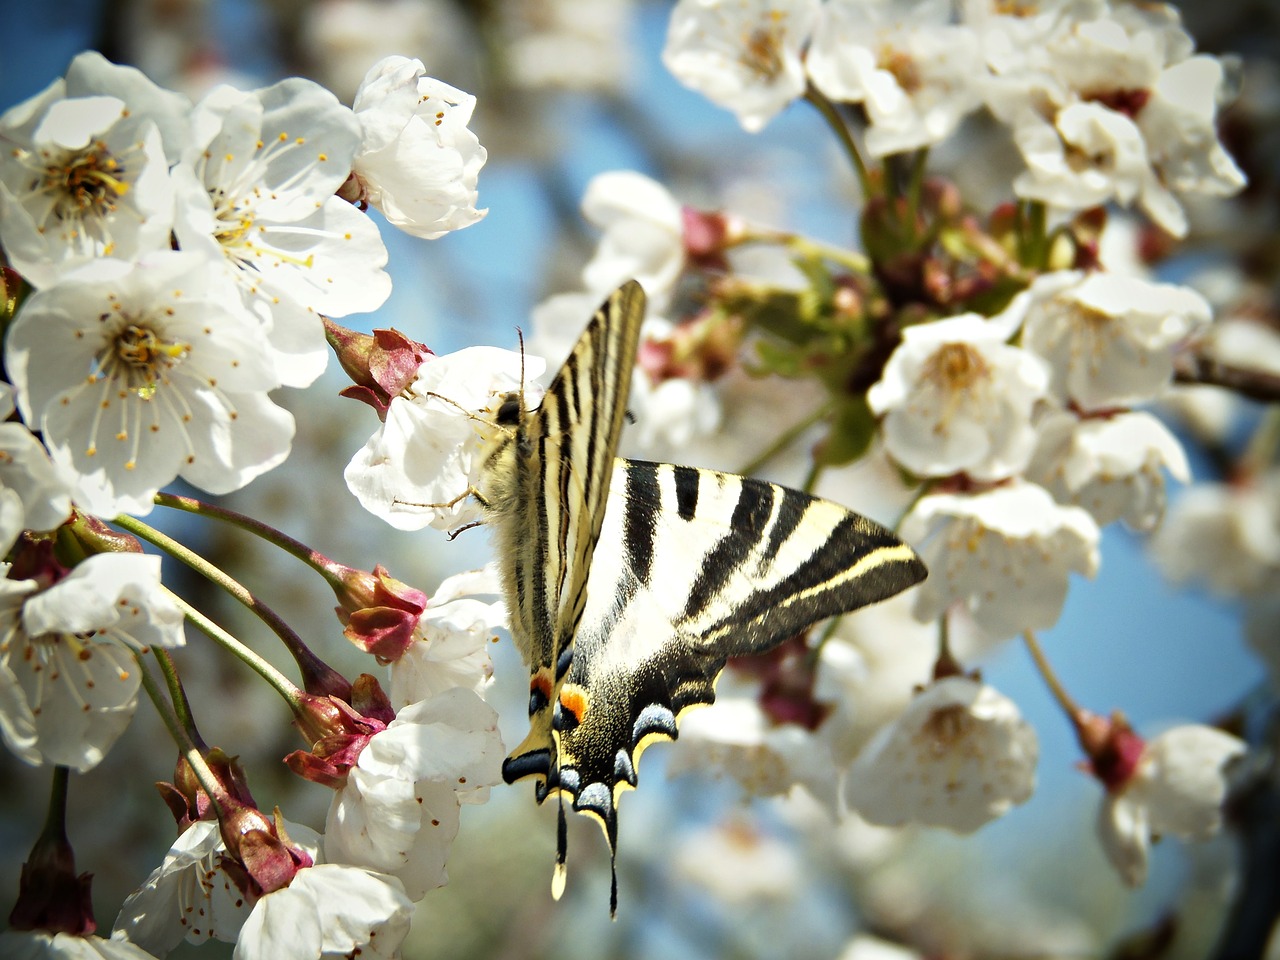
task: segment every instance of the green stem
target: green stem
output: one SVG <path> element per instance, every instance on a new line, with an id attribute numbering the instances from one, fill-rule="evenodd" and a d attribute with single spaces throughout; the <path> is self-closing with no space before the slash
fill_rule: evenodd
<path id="1" fill-rule="evenodd" d="M 1046 234 L 1047 218 L 1047 208 L 1044 203 L 1037 201 L 1022 201 L 1019 206 L 1019 241 L 1020 261 L 1025 266 L 1039 271 L 1045 266 L 1048 254 L 1048 239 Z"/>
<path id="2" fill-rule="evenodd" d="M 917 219 L 923 198 L 923 188 L 927 166 L 929 150 L 926 146 L 917 150 L 914 154 L 907 194 L 907 227 L 915 237 Z"/>
<path id="3" fill-rule="evenodd" d="M 906 518 L 923 498 L 931 492 L 935 485 L 932 481 L 926 480 L 918 485 L 906 507 L 891 529 L 895 534 L 899 533 L 902 524 Z"/>
<path id="4" fill-rule="evenodd" d="M 822 649 L 834 634 L 843 620 L 845 615 L 840 615 L 830 619 L 817 640 L 808 653 L 810 666 L 816 666 L 820 657 Z"/>
<path id="5" fill-rule="evenodd" d="M 45 840 L 66 842 L 65 822 L 70 772 L 68 766 L 54 765 L 46 817 L 41 836 Z"/>
<path id="6" fill-rule="evenodd" d="M 279 530 L 254 518 L 229 509 L 192 498 L 165 493 L 158 493 L 153 500 L 157 505 L 225 522 L 252 534 L 274 545 L 310 566 L 323 576 L 336 591 L 342 589 L 343 583 L 326 557 Z"/>
<path id="7" fill-rule="evenodd" d="M 185 564 L 222 589 L 261 619 L 281 640 L 299 665 L 305 677 L 316 673 L 332 673 L 331 669 L 324 665 L 280 616 L 231 576 L 182 544 L 134 517 L 120 514 L 113 522 L 131 533 L 149 542 Z M 248 650 L 236 641 L 236 646 L 243 652 Z"/>
<path id="8" fill-rule="evenodd" d="M 175 594 L 169 594 L 182 610 L 186 619 L 212 640 L 226 649 L 252 669 L 265 680 L 294 708 L 299 704 L 299 689 L 268 661 L 221 628 L 202 613 Z"/>
<path id="9" fill-rule="evenodd" d="M 169 697 L 176 715 L 189 737 L 197 743 L 201 742 L 184 688 L 169 650 L 153 646 L 152 652 L 162 672 L 169 692 Z"/>
<path id="10" fill-rule="evenodd" d="M 1275 461 L 1277 449 L 1280 448 L 1280 406 L 1270 405 L 1265 411 L 1256 430 L 1250 438 L 1243 454 L 1240 459 L 1238 474 L 1248 478 L 1258 478 Z"/>
<path id="11" fill-rule="evenodd" d="M 835 105 L 813 86 L 809 84 L 804 96 L 819 112 L 837 137 L 853 165 L 864 198 L 870 198 L 873 194 L 873 187 L 867 166 L 853 137 Z"/>
<path id="12" fill-rule="evenodd" d="M 208 766 L 200 750 L 190 736 L 176 713 L 147 668 L 142 656 L 135 655 L 142 684 L 179 750 L 190 766 L 214 807 L 216 813 L 220 819 L 223 813 L 218 798 L 223 792 L 216 776 Z"/>
<path id="13" fill-rule="evenodd" d="M 1082 712 L 1081 707 L 1069 694 L 1053 669 L 1033 631 L 1027 630 L 1023 632 L 1024 642 L 1040 674 L 1054 697 L 1073 724 L 1077 724 Z"/>
<path id="14" fill-rule="evenodd" d="M 741 474 L 749 476 L 755 473 L 771 460 L 789 447 L 810 428 L 831 413 L 832 405 L 827 403 L 782 433 L 776 440 L 739 470 Z"/>
<path id="15" fill-rule="evenodd" d="M 815 461 L 811 466 L 806 476 L 801 488 L 805 493 L 812 494 L 821 475 L 826 465 Z"/>

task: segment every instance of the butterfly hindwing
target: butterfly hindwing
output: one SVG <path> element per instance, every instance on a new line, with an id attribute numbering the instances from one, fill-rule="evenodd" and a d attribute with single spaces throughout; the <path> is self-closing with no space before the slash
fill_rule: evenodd
<path id="1" fill-rule="evenodd" d="M 577 650 L 559 706 L 559 770 L 550 786 L 572 797 L 574 808 L 597 817 L 615 848 L 617 804 L 622 790 L 636 785 L 639 754 L 652 739 L 676 739 L 678 718 L 686 708 L 713 702 L 715 682 L 728 657 L 764 652 L 825 618 L 885 599 L 922 580 L 926 572 L 916 553 L 885 528 L 838 505 L 764 481 L 690 467 L 617 460 L 601 540 L 620 549 L 600 550 L 588 581 L 588 603 L 578 631 Z"/>

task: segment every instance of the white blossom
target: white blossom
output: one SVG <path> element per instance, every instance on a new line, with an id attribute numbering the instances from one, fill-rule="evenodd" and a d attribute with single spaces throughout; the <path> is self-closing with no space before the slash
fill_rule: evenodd
<path id="1" fill-rule="evenodd" d="M 323 371 L 329 353 L 319 315 L 338 317 L 379 308 L 391 289 L 384 267 L 388 256 L 375 224 L 352 205 L 334 195 L 346 180 L 361 137 L 359 121 L 332 94 L 312 82 L 294 77 L 255 92 L 242 92 L 226 86 L 216 87 L 193 109 L 193 145 L 173 172 L 177 196 L 175 231 L 182 249 L 197 251 L 221 265 L 221 272 L 237 284 L 244 302 L 260 318 L 281 384 L 307 386 Z"/>
<path id="2" fill-rule="evenodd" d="M 612 171 L 597 175 L 589 183 L 582 199 L 582 211 L 584 218 L 603 231 L 595 254 L 583 271 L 583 280 L 589 290 L 603 297 L 629 278 L 638 279 L 648 296 L 651 311 L 663 312 L 686 261 L 681 206 L 664 186 L 644 175 L 631 171 Z"/>
<path id="3" fill-rule="evenodd" d="M 360 182 L 362 197 L 381 211 L 390 223 L 413 235 L 431 240 L 479 221 L 487 211 L 476 209 L 478 176 L 488 154 L 468 125 L 476 103 L 473 96 L 425 75 L 425 68 L 419 60 L 396 56 L 383 59 L 371 68 L 356 94 L 353 107 L 363 133 L 363 141 L 353 160 L 353 173 Z"/>
<path id="4" fill-rule="evenodd" d="M 734 112 L 745 130 L 756 133 L 776 114 L 803 93 L 806 81 L 800 54 L 811 33 L 820 7 L 816 0 L 679 0 L 672 12 L 662 60 L 680 83 L 705 95 L 711 101 Z"/>
<path id="5" fill-rule="evenodd" d="M 1108 274 L 1081 274 L 1070 270 L 1043 275 L 1013 301 L 1004 316 L 1023 324 L 1023 345 L 1045 359 L 1051 368 L 1051 392 L 1062 404 L 1073 403 L 1085 411 L 1130 406 L 1156 398 L 1171 382 L 1175 348 L 1211 321 L 1211 310 L 1204 297 L 1189 288 Z"/>
<path id="6" fill-rule="evenodd" d="M 836 960 L 922 960 L 923 954 L 912 948 L 864 933 L 859 933 L 852 938 Z"/>
<path id="7" fill-rule="evenodd" d="M 26 301 L 8 333 L 6 358 L 24 420 L 40 426 L 55 462 L 78 477 L 75 499 L 88 511 L 109 518 L 121 512 L 149 513 L 155 492 L 178 476 L 214 494 L 236 490 L 286 458 L 295 428 L 292 416 L 269 400 L 266 393 L 279 385 L 274 366 L 265 355 L 262 331 L 207 261 L 193 253 L 163 252 L 133 264 L 107 259 L 85 266 L 52 287 L 36 292 Z"/>
<path id="8" fill-rule="evenodd" d="M 1032 408 L 1048 389 L 1048 375 L 1043 361 L 1028 351 L 1005 343 L 1011 332 L 1010 326 L 969 313 L 939 321 L 906 328 L 902 342 L 886 363 L 881 380 L 870 388 L 866 397 L 873 413 L 884 417 L 882 430 L 886 451 L 907 469 L 924 476 L 947 476 L 961 471 L 978 480 L 1004 479 L 1025 467 L 1034 449 L 1035 433 L 1031 423 Z"/>
<path id="9" fill-rule="evenodd" d="M 136 706 L 139 677 L 135 654 L 154 647 L 171 648 L 183 644 L 183 613 L 160 584 L 160 558 L 131 553 L 111 553 L 89 556 L 58 582 L 44 588 L 37 580 L 0 579 L 0 731 L 7 746 L 26 762 L 58 764 L 83 772 L 96 766 L 127 726 Z"/>
<path id="10" fill-rule="evenodd" d="M 501 781 L 500 760 L 505 750 L 497 730 L 497 714 L 471 690 L 453 688 L 401 709 L 386 729 L 373 735 L 362 750 L 344 785 L 338 789 L 330 807 L 324 841 L 325 860 L 367 867 L 400 879 L 410 899 L 419 900 L 428 890 L 446 883 L 445 860 L 458 828 L 459 793 L 468 794 Z"/>
<path id="11" fill-rule="evenodd" d="M 0 115 L 0 239 L 10 264 L 35 287 L 46 287 L 67 270 L 102 257 L 130 258 L 168 246 L 173 217 L 174 195 L 169 173 L 170 157 L 180 147 L 177 132 L 188 106 L 178 94 L 158 88 L 135 69 L 111 64 L 99 54 L 87 51 L 74 58 L 65 78 L 56 80 L 40 93 Z"/>
<path id="12" fill-rule="evenodd" d="M 1167 576 L 1176 581 L 1202 579 L 1216 593 L 1229 597 L 1263 598 L 1280 590 L 1280 471 L 1273 470 L 1259 477 L 1247 478 L 1233 484 L 1198 483 L 1176 501 L 1152 543 L 1153 556 Z"/>
<path id="13" fill-rule="evenodd" d="M 348 464 L 343 477 L 363 507 L 398 529 L 414 530 L 429 525 L 444 531 L 483 518 L 482 510 L 469 494 L 479 483 L 485 449 L 501 429 L 495 421 L 499 407 L 508 393 L 521 391 L 521 374 L 526 377 L 523 393 L 526 408 L 536 407 L 541 394 L 529 382 L 544 370 L 540 358 L 489 347 L 472 347 L 447 355 L 430 357 L 420 366 L 417 379 L 389 404 L 384 423 Z"/>
<path id="14" fill-rule="evenodd" d="M 223 865 L 226 852 L 216 822 L 199 821 L 178 837 L 161 866 L 127 899 L 116 922 L 114 937 L 127 939 L 163 956 L 185 939 L 198 945 L 212 938 L 235 944 L 235 960 L 311 960 L 352 957 L 394 958 L 407 931 L 412 905 L 398 880 L 359 867 L 321 862 L 318 833 L 302 825 L 283 820 L 290 843 L 312 858 L 314 865 L 298 869 L 288 885 L 253 899 L 241 891 Z"/>
<path id="15" fill-rule="evenodd" d="M 1218 141 L 1214 118 L 1226 85 L 1221 62 L 1204 55 L 1192 56 L 1193 44 L 1181 26 L 1177 12 L 1168 5 L 1116 5 L 1113 10 L 1094 2 L 1060 5 L 1029 18 L 986 17 L 982 23 L 985 53 L 996 77 L 987 86 L 987 103 L 997 117 L 1009 124 L 1028 168 L 1013 184 L 1016 194 L 1067 210 L 1077 210 L 1114 200 L 1126 205 L 1137 202 L 1160 227 L 1180 237 L 1187 231 L 1186 217 L 1173 191 L 1228 195 L 1244 186 L 1244 177 Z"/>
<path id="16" fill-rule="evenodd" d="M 628 438 L 628 447 L 644 451 L 684 451 L 692 449 L 696 443 L 719 429 L 724 419 L 723 404 L 716 385 L 690 377 L 669 377 L 654 385 L 644 374 L 638 373 L 633 379 L 631 408 L 636 420 Z"/>
<path id="17" fill-rule="evenodd" d="M 494 631 L 508 627 L 508 612 L 504 601 L 485 602 L 475 598 L 473 594 L 494 594 L 502 592 L 496 568 L 490 565 L 482 570 L 455 575 L 444 580 L 430 598 L 419 620 L 413 642 L 399 659 L 391 663 L 389 698 L 393 707 L 399 709 L 454 687 L 467 689 L 482 697 L 492 681 L 493 670 L 489 649 L 496 637 Z"/>
<path id="18" fill-rule="evenodd" d="M 832 707 L 816 733 L 829 744 L 837 765 L 847 766 L 876 731 L 900 715 L 919 689 L 931 680 L 938 653 L 937 625 L 916 620 L 911 613 L 913 598 L 909 591 L 860 611 L 857 617 L 842 617 L 821 646 L 813 697 L 818 702 Z M 956 630 L 950 638 L 956 640 Z"/>
<path id="19" fill-rule="evenodd" d="M 409 928 L 413 905 L 396 879 L 372 871 L 342 864 L 321 863 L 298 872 L 289 885 L 259 898 L 242 927 L 233 954 L 233 960 L 340 960 L 358 955 L 363 960 L 396 960 Z"/>
<path id="20" fill-rule="evenodd" d="M 1099 528 L 1083 508 L 1056 504 L 1047 490 L 1022 480 L 978 494 L 931 494 L 922 498 L 903 521 L 900 534 L 918 549 L 931 574 L 915 591 L 915 617 L 928 622 L 956 605 L 967 611 L 975 625 L 994 639 L 1006 639 L 1027 630 L 1044 630 L 1056 623 L 1065 601 L 1070 571 L 1093 577 L 1098 567 Z"/>
<path id="21" fill-rule="evenodd" d="M 123 938 L 159 956 L 166 955 L 184 940 L 197 945 L 212 939 L 234 942 L 253 907 L 253 902 L 243 894 L 224 866 L 225 847 L 216 821 L 201 820 L 192 824 L 176 838 L 161 863 L 140 887 L 125 900 L 115 922 L 113 939 Z M 319 835 L 309 828 L 286 821 L 290 839 L 313 856 L 318 853 Z"/>
<path id="22" fill-rule="evenodd" d="M 834 807 L 830 753 L 825 743 L 804 727 L 791 723 L 777 723 L 762 710 L 754 684 L 736 684 L 733 677 L 722 674 L 715 703 L 682 717 L 679 741 L 667 760 L 668 776 L 689 772 L 730 776 L 748 793 L 755 796 L 776 796 L 785 794 L 797 783 L 806 785 L 814 796 L 826 801 L 829 809 Z"/>
<path id="23" fill-rule="evenodd" d="M 934 683 L 915 697 L 900 718 L 880 729 L 855 760 L 846 779 L 845 795 L 850 805 L 870 823 L 887 826 L 916 823 L 968 833 L 1026 801 L 1034 790 L 1038 742 L 1033 728 L 1023 720 L 1014 702 L 990 687 L 965 677 L 949 677 Z"/>
<path id="24" fill-rule="evenodd" d="M 1190 469 L 1180 441 L 1150 413 L 1131 411 L 1104 418 L 1079 419 L 1067 411 L 1054 411 L 1038 423 L 1039 441 L 1036 454 L 1025 473 L 1026 478 L 1047 488 L 1059 502 L 1074 504 L 1086 508 L 1101 527 L 1120 519 L 1133 529 L 1144 531 L 1152 530 L 1163 516 L 1165 504 L 1165 484 L 1162 467 L 1183 484 L 1190 480 Z"/>
<path id="25" fill-rule="evenodd" d="M 0 955 L 9 960 L 156 960 L 154 955 L 127 941 L 105 939 L 95 935 L 80 936 L 69 933 L 51 933 L 39 930 L 10 930 L 0 932 Z"/>
<path id="26" fill-rule="evenodd" d="M 1253 320 L 1244 315 L 1222 316 L 1207 330 L 1200 346 L 1203 354 L 1220 363 L 1259 371 L 1280 377 L 1280 332 L 1264 321 Z"/>
<path id="27" fill-rule="evenodd" d="M 1129 886 L 1140 886 L 1146 878 L 1149 846 L 1165 833 L 1193 840 L 1206 839 L 1221 829 L 1222 805 L 1227 793 L 1227 769 L 1231 760 L 1245 752 L 1245 744 L 1234 736 L 1203 725 L 1184 725 L 1169 730 L 1146 743 L 1131 775 L 1118 787 L 1105 794 L 1098 816 L 1097 827 L 1107 857 Z"/>
<path id="28" fill-rule="evenodd" d="M 620 92 L 631 76 L 636 56 L 635 46 L 630 40 L 631 21 L 634 11 L 634 0 L 541 0 L 537 3 L 502 7 L 501 14 L 510 37 L 503 47 L 506 67 L 514 84 L 532 90 L 565 89 L 612 93 Z"/>
<path id="29" fill-rule="evenodd" d="M 70 499 L 71 479 L 52 462 L 45 448 L 24 424 L 15 422 L 0 422 L 0 488 L 8 498 L 17 498 L 17 511 L 6 511 L 5 520 L 16 520 L 15 532 L 24 528 L 43 531 L 55 528 L 69 517 L 71 506 Z M 0 418 L 7 418 L 14 410 L 12 386 L 0 382 Z M 14 540 L 10 537 L 4 547 L 5 553 Z"/>
<path id="30" fill-rule="evenodd" d="M 951 135 L 965 115 L 981 105 L 982 64 L 977 35 L 966 25 L 953 24 L 951 4 L 942 0 L 829 0 L 824 6 L 804 65 L 815 86 L 832 100 L 862 104 L 870 122 L 866 135 L 867 152 L 876 157 L 933 145 Z"/>
<path id="31" fill-rule="evenodd" d="M 677 845 L 672 867 L 677 876 L 701 887 L 724 903 L 734 905 L 759 905 L 788 900 L 796 895 L 801 883 L 803 868 L 794 846 L 763 832 L 743 816 L 737 815 L 681 838 Z"/>

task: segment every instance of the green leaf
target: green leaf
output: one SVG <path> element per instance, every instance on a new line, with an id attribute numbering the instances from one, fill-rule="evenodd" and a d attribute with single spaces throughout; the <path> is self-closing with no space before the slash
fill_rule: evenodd
<path id="1" fill-rule="evenodd" d="M 828 434 L 815 448 L 815 463 L 824 466 L 844 466 L 859 459 L 867 452 L 875 433 L 875 418 L 869 408 L 863 395 L 849 396 L 837 407 L 831 422 Z"/>

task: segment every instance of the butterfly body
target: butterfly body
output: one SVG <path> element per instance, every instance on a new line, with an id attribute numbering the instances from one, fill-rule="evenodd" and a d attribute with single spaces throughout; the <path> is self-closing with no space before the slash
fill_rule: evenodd
<path id="1" fill-rule="evenodd" d="M 525 412 L 517 394 L 504 403 L 498 420 L 505 430 L 487 453 L 482 494 L 494 528 L 515 643 L 530 666 L 530 733 L 503 764 L 507 782 L 533 777 L 539 802 L 555 795 L 599 821 L 616 855 L 618 798 L 636 783 L 640 753 L 655 739 L 675 739 L 684 710 L 714 701 L 714 684 L 728 657 L 765 652 L 816 622 L 892 596 L 924 578 L 926 568 L 913 551 L 880 525 L 833 503 L 767 482 L 691 467 L 615 458 L 645 305 L 643 292 L 633 280 L 616 291 L 596 313 L 536 410 Z M 555 888 L 562 889 L 565 837 L 562 805 Z"/>

